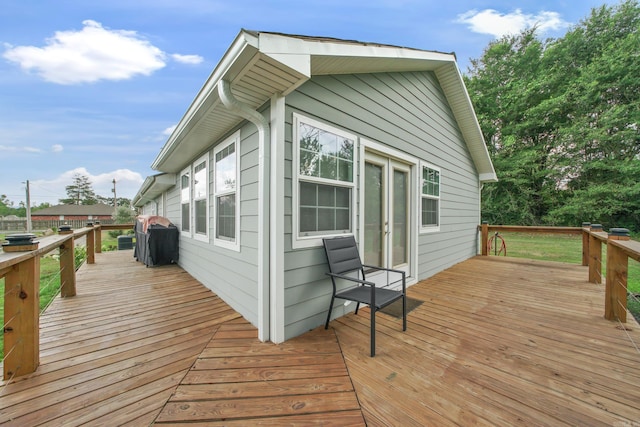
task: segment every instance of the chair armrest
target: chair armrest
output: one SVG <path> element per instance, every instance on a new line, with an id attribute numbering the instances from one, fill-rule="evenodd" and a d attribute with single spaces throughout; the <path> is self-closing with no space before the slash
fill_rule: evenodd
<path id="1" fill-rule="evenodd" d="M 363 264 L 363 267 L 384 271 L 395 272 L 395 273 L 406 274 L 406 272 L 399 270 L 381 267 L 370 265 Z"/>
<path id="2" fill-rule="evenodd" d="M 375 283 L 360 279 L 344 275 L 327 272 L 326 274 L 333 277 L 342 279 L 358 283 L 369 286 L 375 287 Z"/>

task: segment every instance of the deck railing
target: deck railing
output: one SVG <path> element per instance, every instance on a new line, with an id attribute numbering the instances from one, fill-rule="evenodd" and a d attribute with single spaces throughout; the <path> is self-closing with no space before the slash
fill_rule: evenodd
<path id="1" fill-rule="evenodd" d="M 628 259 L 630 258 L 640 262 L 640 242 L 630 240 L 628 229 L 611 228 L 608 233 L 603 231 L 601 225 L 597 224 L 583 223 L 582 227 L 511 226 L 497 225 L 490 225 L 485 222 L 478 227 L 481 233 L 481 255 L 488 256 L 489 232 L 522 232 L 529 233 L 582 234 L 582 265 L 588 266 L 588 281 L 592 283 L 602 283 L 602 243 L 604 242 L 607 249 L 605 298 L 604 305 L 604 315 L 605 319 L 626 323 L 627 315 L 627 295 Z"/>
<path id="2" fill-rule="evenodd" d="M 34 372 L 39 364 L 39 321 L 40 257 L 59 249 L 60 291 L 62 297 L 71 297 L 76 295 L 75 265 L 75 239 L 86 236 L 87 264 L 95 264 L 95 253 L 101 253 L 101 231 L 131 229 L 133 224 L 106 224 L 91 225 L 77 230 L 72 230 L 67 234 L 60 234 L 37 238 L 37 247 L 31 250 L 0 253 L 0 279 L 5 278 L 4 301 L 4 317 L 3 321 L 4 343 L 3 378 L 9 380 L 14 377 Z"/>

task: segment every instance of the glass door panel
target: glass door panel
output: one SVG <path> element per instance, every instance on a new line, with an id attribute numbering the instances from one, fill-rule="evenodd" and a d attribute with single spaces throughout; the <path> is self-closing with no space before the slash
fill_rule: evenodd
<path id="1" fill-rule="evenodd" d="M 392 232 L 393 236 L 392 249 L 392 266 L 396 266 L 407 263 L 408 259 L 408 208 L 409 204 L 408 195 L 408 172 L 394 168 L 393 173 L 393 202 L 392 206 L 393 216 L 393 227 Z"/>
<path id="2" fill-rule="evenodd" d="M 364 212 L 364 243 L 365 247 L 364 256 L 364 263 L 369 265 L 380 266 L 384 266 L 384 226 L 383 197 L 384 181 L 383 166 L 368 162 L 365 162 L 365 189 Z"/>

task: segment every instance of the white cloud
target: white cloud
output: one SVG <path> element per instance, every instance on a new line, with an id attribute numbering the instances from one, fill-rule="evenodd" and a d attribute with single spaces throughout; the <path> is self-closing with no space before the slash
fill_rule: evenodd
<path id="1" fill-rule="evenodd" d="M 39 204 L 43 202 L 48 202 L 54 205 L 58 203 L 58 199 L 67 198 L 65 187 L 72 184 L 74 175 L 79 174 L 88 177 L 96 194 L 105 197 L 112 197 L 113 179 L 116 179 L 116 193 L 118 197 L 124 197 L 132 199 L 138 191 L 144 180 L 140 174 L 127 169 L 120 169 L 109 172 L 94 175 L 82 166 L 65 172 L 50 180 L 34 180 L 30 181 L 31 189 L 31 196 L 32 204 Z M 54 199 L 51 195 L 55 195 Z"/>
<path id="2" fill-rule="evenodd" d="M 168 137 L 169 136 L 172 134 L 175 129 L 176 129 L 177 125 L 173 125 L 165 129 L 162 133 L 163 135 Z"/>
<path id="3" fill-rule="evenodd" d="M 202 56 L 196 55 L 190 55 L 172 54 L 171 57 L 178 62 L 186 64 L 195 65 L 202 63 L 204 59 Z"/>
<path id="4" fill-rule="evenodd" d="M 51 148 L 51 151 L 56 153 L 58 152 L 62 152 L 64 149 L 62 145 L 58 144 L 54 144 Z"/>
<path id="5" fill-rule="evenodd" d="M 166 66 L 167 54 L 133 31 L 123 30 L 115 30 L 103 27 L 101 23 L 91 20 L 84 20 L 82 30 L 57 31 L 52 38 L 47 39 L 44 47 L 28 46 L 8 46 L 3 55 L 5 59 L 20 65 L 23 70 L 36 73 L 47 81 L 60 84 L 71 84 L 88 83 L 103 80 L 126 80 L 138 75 L 149 75 Z M 185 55 L 173 54 L 175 59 L 183 63 L 195 63 L 198 57 L 194 55 Z"/>
<path id="6" fill-rule="evenodd" d="M 504 14 L 492 9 L 486 9 L 481 11 L 471 10 L 458 16 L 455 22 L 465 24 L 474 32 L 484 34 L 490 34 L 497 38 L 501 37 L 508 34 L 516 34 L 528 28 L 535 26 L 543 33 L 549 31 L 567 28 L 570 24 L 562 19 L 557 12 L 546 11 L 542 11 L 535 15 L 523 13 L 521 9 L 517 9 L 510 13 Z"/>

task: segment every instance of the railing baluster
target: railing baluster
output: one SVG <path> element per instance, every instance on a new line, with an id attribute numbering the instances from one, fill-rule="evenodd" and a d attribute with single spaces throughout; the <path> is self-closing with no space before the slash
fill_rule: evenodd
<path id="1" fill-rule="evenodd" d="M 590 228 L 591 232 L 589 235 L 589 273 L 588 280 L 589 282 L 598 284 L 602 283 L 602 244 L 597 235 L 593 234 L 602 232 L 602 226 L 599 224 L 592 224 Z"/>
<path id="2" fill-rule="evenodd" d="M 68 241 L 64 242 L 60 247 L 60 256 L 59 260 L 60 266 L 61 294 L 62 297 L 71 297 L 76 295 L 75 257 L 74 246 L 74 238 L 70 237 Z"/>
<path id="3" fill-rule="evenodd" d="M 7 379 L 15 375 L 21 375 L 35 371 L 39 364 L 39 295 L 40 273 L 40 256 L 33 256 L 21 262 L 5 276 L 5 284 L 6 288 L 17 287 L 20 291 L 7 293 L 4 300 L 5 318 L 12 319 L 10 325 L 5 326 L 4 335 L 4 343 L 5 349 L 14 349 L 4 358 L 4 378 Z"/>
<path id="4" fill-rule="evenodd" d="M 609 320 L 620 320 L 620 322 L 625 323 L 627 314 L 627 288 L 628 266 L 628 257 L 623 248 L 609 243 L 615 240 L 630 240 L 629 234 L 629 230 L 611 228 L 607 242 L 607 253 L 605 299 L 605 318 Z"/>

